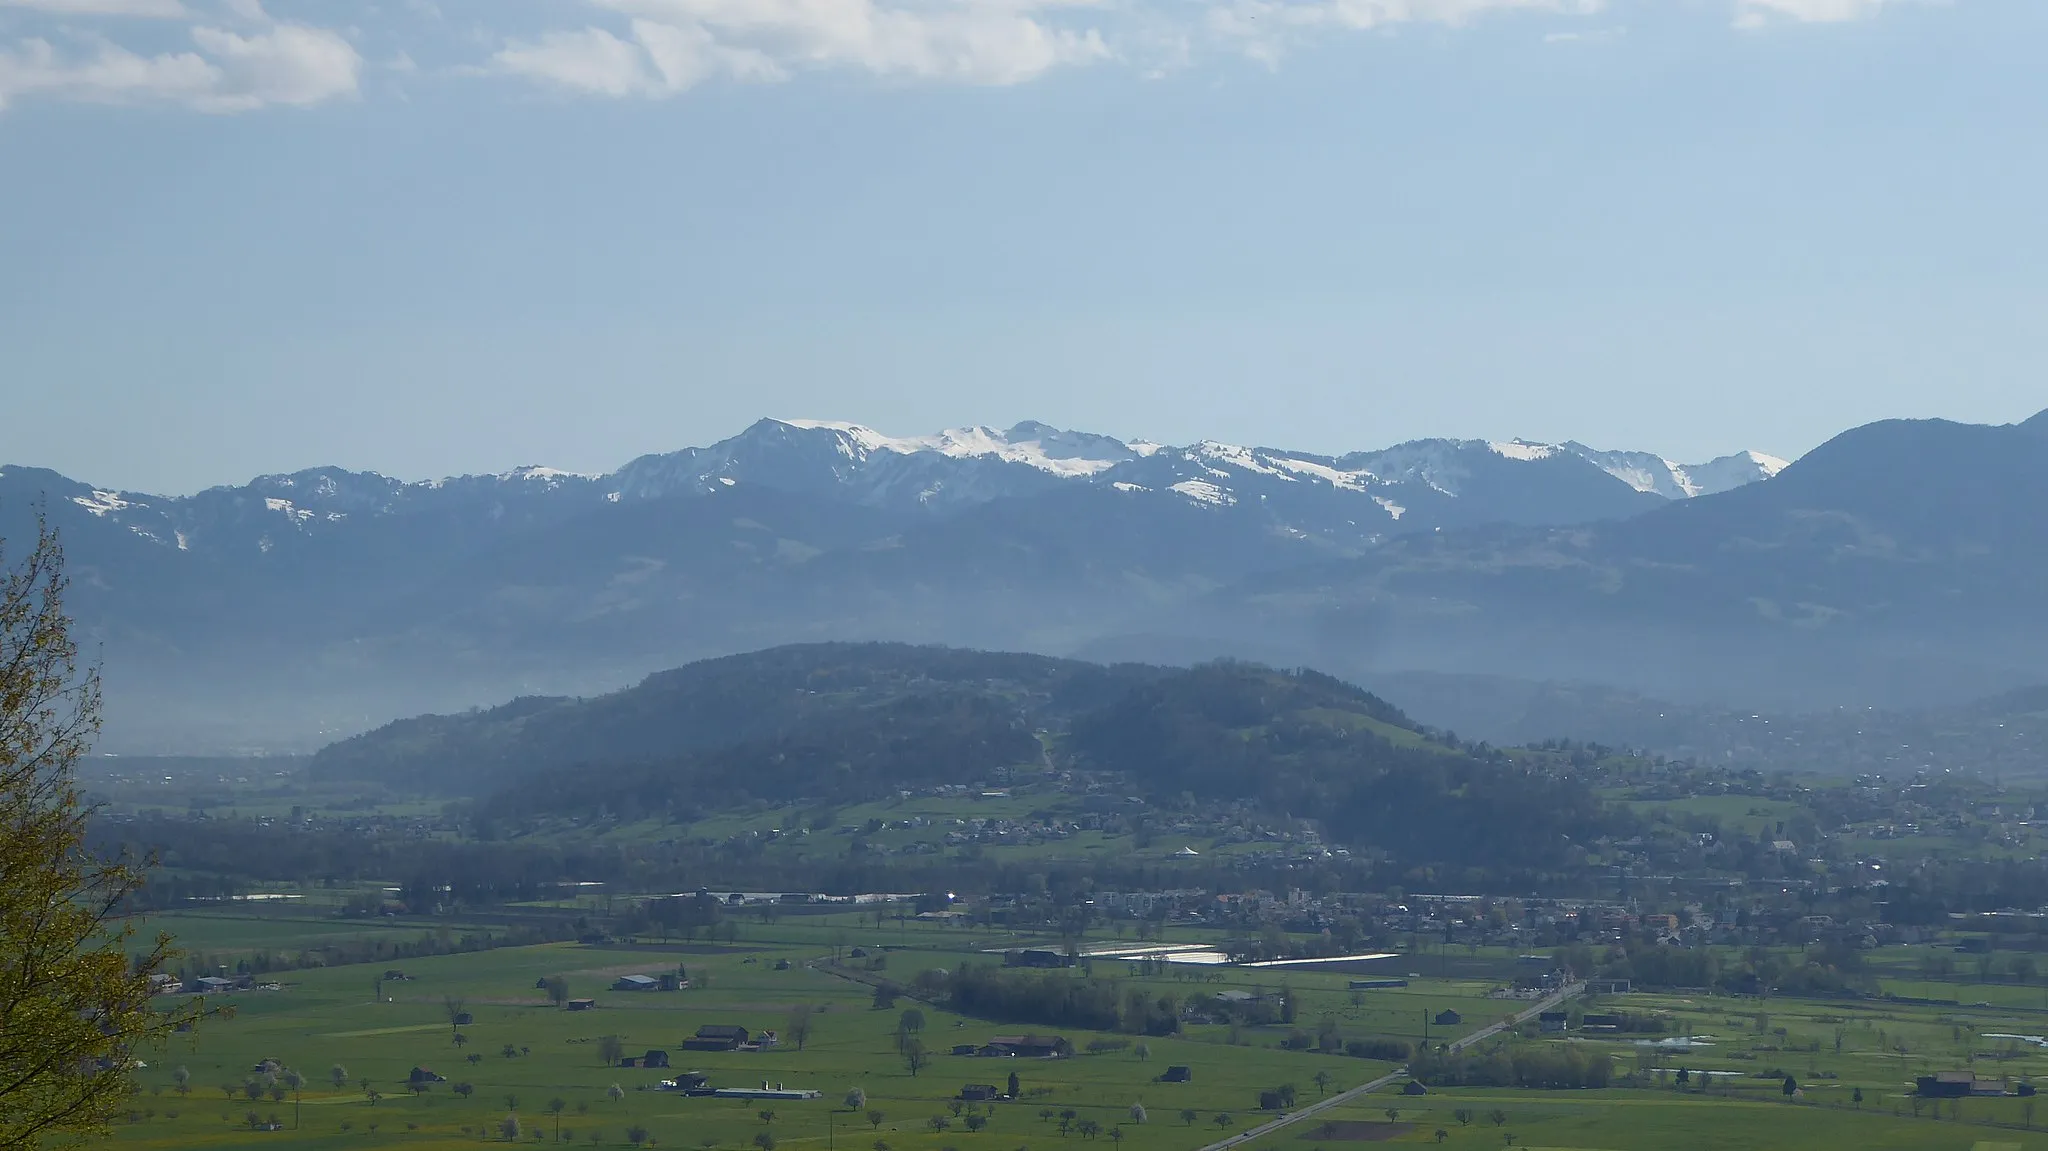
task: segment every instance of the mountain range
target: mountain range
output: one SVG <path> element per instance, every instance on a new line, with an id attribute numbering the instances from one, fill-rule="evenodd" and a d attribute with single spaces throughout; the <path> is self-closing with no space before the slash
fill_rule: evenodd
<path id="1" fill-rule="evenodd" d="M 2048 415 L 2005 428 L 1899 420 L 1851 430 L 1792 465 L 1752 451 L 1683 467 L 1651 454 L 1519 441 L 1428 440 L 1336 456 L 1207 442 L 1175 448 L 1029 423 L 893 439 L 856 424 L 766 419 L 715 445 L 641 458 L 601 477 L 537 467 L 422 483 L 326 467 L 175 498 L 116 491 L 30 467 L 0 467 L 0 537 L 24 540 L 38 506 L 62 532 L 74 579 L 71 606 L 105 663 L 114 749 L 187 750 L 313 745 L 399 716 L 537 694 L 591 694 L 692 659 L 800 641 L 884 639 L 1179 663 L 1232 653 L 1358 677 L 1401 668 L 1587 680 L 1684 697 L 1776 705 L 1998 690 L 2048 677 L 2040 648 Z"/>

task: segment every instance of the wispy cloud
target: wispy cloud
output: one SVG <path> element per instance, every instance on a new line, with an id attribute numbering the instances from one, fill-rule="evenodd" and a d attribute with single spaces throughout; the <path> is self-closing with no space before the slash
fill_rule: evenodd
<path id="1" fill-rule="evenodd" d="M 901 79 L 996 85 L 1025 82 L 1058 67 L 1108 60 L 1112 54 L 1099 29 L 1058 24 L 1047 18 L 1050 11 L 1087 7 L 1069 0 L 996 0 L 943 4 L 888 3 L 883 0 L 594 0 L 592 7 L 626 19 L 625 36 L 595 25 L 510 43 L 493 58 L 499 70 L 595 94 L 653 96 L 676 94 L 714 77 L 757 82 L 781 80 L 805 71 L 839 69 Z"/>
<path id="2" fill-rule="evenodd" d="M 1806 23 L 1843 23 L 1872 17 L 1889 4 L 1895 4 L 1898 0 L 1736 0 L 1735 24 L 1743 28 L 1760 28 L 1779 21 Z"/>
<path id="3" fill-rule="evenodd" d="M 171 103 L 213 113 L 242 112 L 273 105 L 304 106 L 356 94 L 363 60 L 346 38 L 328 29 L 270 19 L 250 3 L 237 11 L 246 24 L 239 28 L 197 23 L 186 29 L 187 48 L 146 53 L 135 51 L 101 35 L 89 34 L 61 47 L 49 38 L 31 37 L 0 46 L 0 110 L 15 100 L 38 97 L 107 104 Z M 47 10 L 66 3 L 69 14 L 170 16 L 175 14 L 140 0 L 33 0 Z M 25 0 L 3 0 L 18 8 Z"/>
<path id="4" fill-rule="evenodd" d="M 1581 18 L 1603 12 L 1605 0 L 1223 0 L 1208 7 L 1207 24 L 1211 33 L 1257 59 L 1274 62 L 1290 44 L 1334 31 L 1367 31 L 1416 24 L 1433 24 L 1455 27 L 1470 25 L 1486 18 L 1512 13 L 1541 14 L 1556 17 Z"/>
<path id="5" fill-rule="evenodd" d="M 367 34 L 382 55 L 431 71 L 498 75 L 588 97 L 652 99 L 676 96 L 708 83 L 769 83 L 835 71 L 903 83 L 1014 85 L 1070 68 L 1116 63 L 1149 76 L 1234 56 L 1276 65 L 1298 46 L 1335 36 L 1419 26 L 1459 29 L 1496 21 L 1526 27 L 1533 43 L 1607 41 L 1622 35 L 1615 18 L 1671 7 L 1670 0 L 554 0 L 508 7 L 495 0 L 414 0 L 348 9 L 362 32 L 271 18 L 256 0 L 0 0 L 0 68 L 0 105 L 36 98 L 117 104 L 172 103 L 215 113 L 318 103 L 358 94 L 364 63 L 355 43 Z M 1920 0 L 1692 0 L 1693 10 L 1718 8 L 1740 29 L 1856 21 Z M 544 22 L 521 31 L 505 22 L 539 13 Z M 461 45 L 446 40 L 453 28 L 464 28 Z"/>
<path id="6" fill-rule="evenodd" d="M 135 17 L 165 19 L 181 18 L 190 14 L 181 0 L 0 0 L 0 9 L 22 9 L 64 16 L 85 17 Z"/>

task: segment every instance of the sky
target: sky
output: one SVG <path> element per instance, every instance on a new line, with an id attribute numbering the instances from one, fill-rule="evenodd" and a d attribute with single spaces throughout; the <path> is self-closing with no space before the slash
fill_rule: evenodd
<path id="1" fill-rule="evenodd" d="M 1693 462 L 1745 448 L 1793 458 L 1850 425 L 1899 416 L 2009 423 L 2048 406 L 2048 68 L 2048 3 L 2032 0 L 293 0 L 0 0 L 0 463 L 49 467 L 102 486 L 169 494 L 327 463 L 415 479 L 540 464 L 590 471 L 732 434 L 762 415 L 856 420 L 896 435 L 1027 419 L 1168 443 L 1209 439 L 1336 453 L 1426 436 L 1575 440 Z"/>

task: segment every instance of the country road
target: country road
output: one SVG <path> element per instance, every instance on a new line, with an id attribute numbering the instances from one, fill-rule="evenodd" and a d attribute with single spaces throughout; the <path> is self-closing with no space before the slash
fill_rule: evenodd
<path id="1" fill-rule="evenodd" d="M 1405 1067 L 1360 1086 L 1325 1098 L 1305 1107 L 1204 1147 L 1199 1151 L 1224 1151 L 1304 1121 L 1324 1112 L 1361 1098 L 1388 1085 L 1409 1078 Z M 1506 1028 L 1514 1026 L 1575 997 L 1583 991 L 1584 983 L 1572 983 L 1507 1020 L 1495 1023 L 1449 1044 L 1451 1051 L 1458 1051 L 1492 1037 Z"/>

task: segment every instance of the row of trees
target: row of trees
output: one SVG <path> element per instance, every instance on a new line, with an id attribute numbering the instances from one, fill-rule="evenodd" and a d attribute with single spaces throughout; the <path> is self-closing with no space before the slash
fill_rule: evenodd
<path id="1" fill-rule="evenodd" d="M 1522 1045 L 1502 1044 L 1483 1052 L 1419 1051 L 1409 1063 L 1410 1074 L 1430 1087 L 1466 1086 L 1559 1089 L 1595 1089 L 1609 1087 L 1612 1073 L 1611 1062 L 1602 1051 L 1586 1052 L 1573 1045 Z"/>
<path id="2" fill-rule="evenodd" d="M 1171 995 L 1153 995 L 1144 989 L 1090 977 L 1074 978 L 1063 973 L 1013 974 L 994 967 L 968 964 L 943 980 L 948 1005 L 959 1013 L 1003 1021 L 1152 1035 L 1172 1035 L 1180 1029 L 1180 1002 Z"/>

